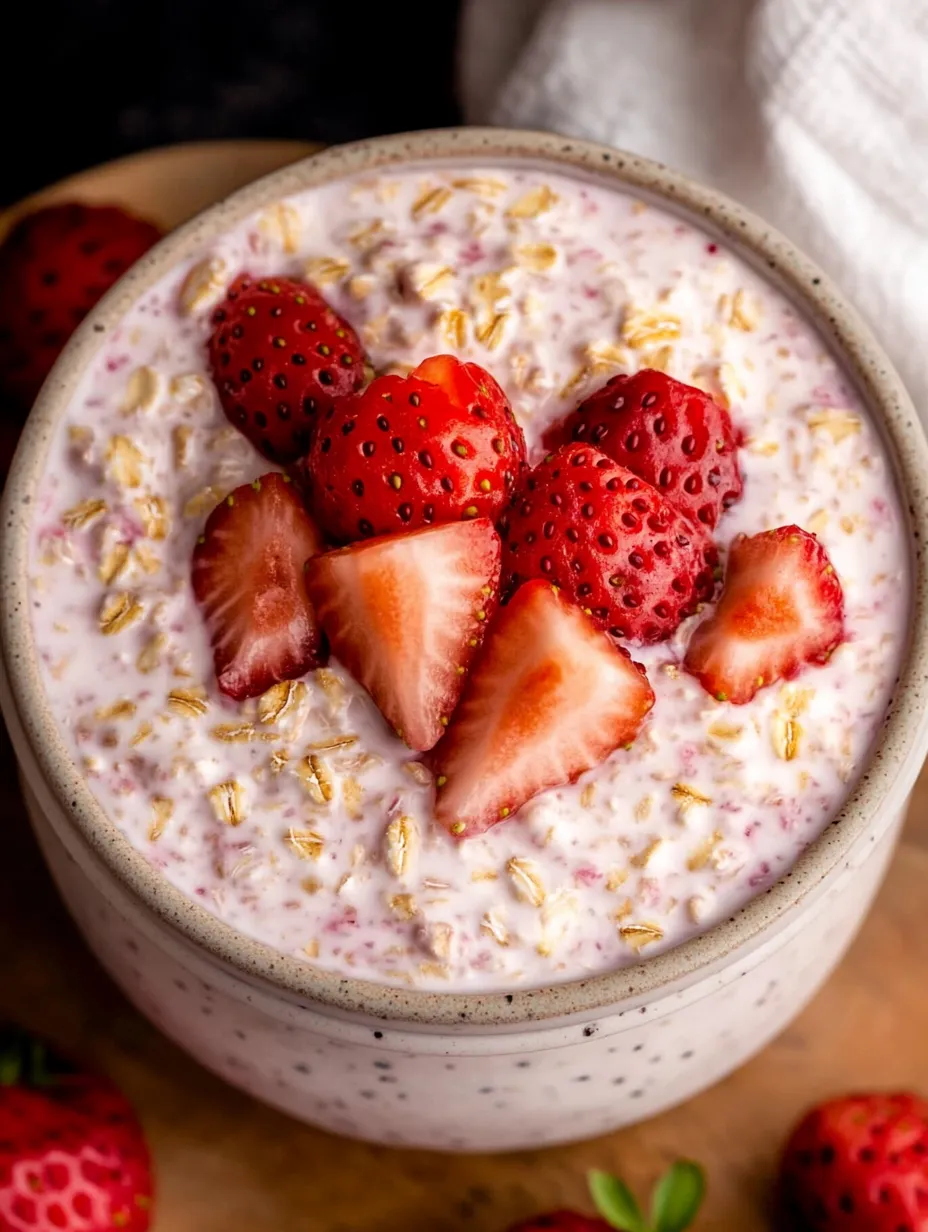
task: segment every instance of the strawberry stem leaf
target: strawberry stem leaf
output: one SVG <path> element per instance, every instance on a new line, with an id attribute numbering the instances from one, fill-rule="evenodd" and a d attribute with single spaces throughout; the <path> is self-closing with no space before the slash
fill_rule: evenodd
<path id="1" fill-rule="evenodd" d="M 703 1170 L 699 1165 L 690 1161 L 676 1161 L 658 1182 L 652 1195 L 651 1218 L 654 1232 L 683 1232 L 694 1220 L 702 1203 L 705 1192 L 705 1179 Z"/>
<path id="2" fill-rule="evenodd" d="M 33 1040 L 30 1047 L 29 1062 L 29 1079 L 32 1086 L 37 1087 L 43 1087 L 55 1084 L 55 1077 L 49 1067 L 49 1056 L 47 1048 L 41 1042 Z"/>
<path id="3" fill-rule="evenodd" d="M 593 1170 L 588 1173 L 589 1188 L 598 1213 L 614 1228 L 624 1232 L 651 1232 L 647 1224 L 635 1198 L 624 1182 L 604 1171 Z"/>
<path id="4" fill-rule="evenodd" d="M 63 1077 L 73 1072 L 73 1066 L 50 1051 L 43 1042 L 32 1037 L 23 1029 L 13 1025 L 0 1023 L 0 1087 L 18 1085 L 36 1088 L 52 1086 L 60 1082 Z"/>
<path id="5" fill-rule="evenodd" d="M 20 1056 L 13 1052 L 0 1053 L 0 1087 L 13 1086 L 18 1083 L 22 1068 Z"/>
<path id="6" fill-rule="evenodd" d="M 12 1086 L 20 1084 L 27 1077 L 29 1066 L 29 1056 L 31 1041 L 28 1035 L 19 1028 L 9 1024 L 0 1024 L 0 1086 Z"/>

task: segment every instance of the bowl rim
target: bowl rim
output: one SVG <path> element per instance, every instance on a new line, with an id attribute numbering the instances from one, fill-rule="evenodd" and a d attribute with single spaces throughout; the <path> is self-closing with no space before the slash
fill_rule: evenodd
<path id="1" fill-rule="evenodd" d="M 928 674 L 928 579 L 921 547 L 928 539 L 928 446 L 915 410 L 895 370 L 860 317 L 821 270 L 776 230 L 729 198 L 655 162 L 591 142 L 531 131 L 466 127 L 392 135 L 324 149 L 249 184 L 182 225 L 142 258 L 98 304 L 69 342 L 39 395 L 23 434 L 0 505 L 0 653 L 10 689 L 2 701 L 11 727 L 19 726 L 27 755 L 46 783 L 63 823 L 99 856 L 110 873 L 146 909 L 200 950 L 264 990 L 332 1012 L 435 1028 L 509 1027 L 603 1009 L 621 1009 L 695 980 L 757 944 L 849 858 L 853 847 L 903 806 L 928 748 L 928 709 L 921 701 Z M 608 183 L 619 191 L 641 192 L 729 242 L 791 297 L 829 343 L 856 384 L 882 434 L 908 524 L 912 568 L 909 645 L 883 725 L 861 775 L 838 814 L 784 876 L 726 920 L 681 945 L 639 964 L 541 988 L 447 993 L 389 986 L 320 969 L 242 934 L 173 887 L 118 830 L 97 803 L 60 738 L 42 682 L 28 614 L 28 535 L 33 495 L 55 427 L 81 374 L 130 305 L 172 266 L 187 260 L 250 213 L 308 187 L 376 170 L 450 162 L 539 166 Z"/>

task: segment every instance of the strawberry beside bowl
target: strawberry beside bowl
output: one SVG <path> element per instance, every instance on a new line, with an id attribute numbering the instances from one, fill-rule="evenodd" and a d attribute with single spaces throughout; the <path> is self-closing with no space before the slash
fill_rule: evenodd
<path id="1" fill-rule="evenodd" d="M 587 1137 L 650 1116 L 722 1077 L 780 1031 L 828 975 L 859 927 L 884 873 L 928 739 L 922 692 L 928 669 L 921 545 L 928 534 L 928 449 L 901 383 L 859 319 L 811 263 L 749 213 L 664 168 L 605 148 L 538 134 L 458 129 L 334 148 L 254 184 L 168 237 L 130 271 L 80 326 L 35 403 L 3 500 L 2 699 L 34 827 L 69 909 L 103 964 L 143 1012 L 208 1067 L 254 1095 L 335 1133 L 444 1150 L 501 1150 Z M 331 208 L 300 210 L 310 192 Z"/>

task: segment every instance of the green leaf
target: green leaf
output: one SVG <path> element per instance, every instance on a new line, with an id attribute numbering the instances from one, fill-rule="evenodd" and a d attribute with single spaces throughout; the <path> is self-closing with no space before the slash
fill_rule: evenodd
<path id="1" fill-rule="evenodd" d="M 49 1068 L 49 1056 L 45 1045 L 36 1040 L 31 1041 L 29 1074 L 32 1086 L 43 1087 L 53 1085 L 55 1081 L 55 1077 Z"/>
<path id="2" fill-rule="evenodd" d="M 21 1073 L 21 1064 L 20 1059 L 16 1054 L 10 1053 L 8 1054 L 0 1054 L 0 1087 L 16 1085 L 19 1081 Z"/>
<path id="3" fill-rule="evenodd" d="M 22 1031 L 7 1024 L 0 1024 L 0 1086 L 15 1086 L 22 1080 L 24 1068 L 26 1037 Z"/>
<path id="4" fill-rule="evenodd" d="M 651 1216 L 654 1232 L 681 1232 L 692 1223 L 701 1205 L 705 1192 L 705 1177 L 702 1169 L 698 1164 L 688 1161 L 675 1162 L 657 1184 L 653 1194 Z"/>
<path id="5" fill-rule="evenodd" d="M 635 1198 L 624 1182 L 606 1172 L 594 1170 L 588 1173 L 589 1188 L 598 1213 L 613 1227 L 624 1232 L 649 1232 L 648 1226 Z"/>
<path id="6" fill-rule="evenodd" d="M 74 1072 L 73 1065 L 49 1050 L 43 1042 L 32 1037 L 25 1030 L 11 1024 L 0 1023 L 0 1086 L 21 1085 L 29 1087 L 42 1087 L 54 1085 L 65 1075 Z"/>

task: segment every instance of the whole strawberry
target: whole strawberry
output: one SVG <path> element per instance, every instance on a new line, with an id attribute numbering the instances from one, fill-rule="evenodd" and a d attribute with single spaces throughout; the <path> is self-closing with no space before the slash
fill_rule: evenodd
<path id="1" fill-rule="evenodd" d="M 22 414 L 28 411 L 51 367 L 78 324 L 125 271 L 162 237 L 158 228 L 115 206 L 70 203 L 43 208 L 20 219 L 0 246 L 0 391 Z"/>
<path id="2" fill-rule="evenodd" d="M 365 355 L 355 331 L 310 284 L 286 278 L 254 279 L 244 272 L 232 283 L 223 302 L 212 313 L 213 330 L 207 343 L 210 368 L 226 418 L 269 460 L 281 464 L 293 462 L 307 452 L 316 416 L 330 409 L 334 400 L 359 388 L 365 379 Z"/>
<path id="3" fill-rule="evenodd" d="M 702 390 L 685 384 L 661 372 L 644 369 L 633 375 L 618 374 L 583 402 L 547 439 L 553 447 L 567 440 L 592 445 L 652 485 L 698 527 L 713 531 L 723 511 L 740 498 L 743 486 L 738 463 L 737 436 L 727 411 Z"/>
<path id="4" fill-rule="evenodd" d="M 928 1232 L 928 1102 L 913 1094 L 855 1094 L 824 1103 L 809 1112 L 793 1132 L 786 1145 L 780 1168 L 781 1199 L 792 1229 L 830 1229 L 859 1232 Z"/>
<path id="5" fill-rule="evenodd" d="M 569 594 L 600 628 L 608 630 L 612 636 L 648 644 L 668 637 L 711 591 L 714 583 L 703 554 L 701 535 L 654 487 L 588 445 L 566 445 L 542 462 L 524 478 L 500 526 L 504 547 L 503 575 L 505 588 L 534 577 L 544 578 Z"/>
<path id="6" fill-rule="evenodd" d="M 677 1161 L 659 1180 L 652 1193 L 650 1219 L 644 1215 L 629 1188 L 618 1178 L 601 1171 L 590 1171 L 588 1178 L 591 1195 L 601 1218 L 592 1218 L 569 1211 L 557 1211 L 534 1217 L 511 1227 L 508 1232 L 606 1232 L 617 1228 L 622 1232 L 683 1232 L 696 1217 L 705 1193 L 705 1180 L 700 1166 L 687 1161 Z"/>
<path id="7" fill-rule="evenodd" d="M 316 517 L 330 537 L 343 542 L 466 518 L 487 517 L 495 520 L 508 498 L 525 461 L 524 438 L 502 389 L 491 375 L 474 363 L 463 363 L 448 355 L 425 360 L 408 378 L 392 375 L 378 378 L 365 391 L 340 401 L 322 416 L 307 464 Z"/>
<path id="8" fill-rule="evenodd" d="M 0 1232 L 145 1232 L 149 1228 L 153 1192 L 150 1159 L 140 1125 L 124 1096 L 108 1079 L 75 1068 L 22 1031 L 8 1026 L 0 1028 Z"/>

